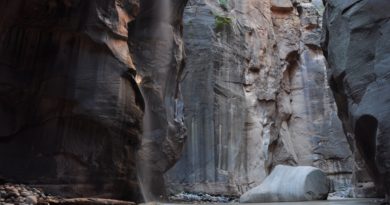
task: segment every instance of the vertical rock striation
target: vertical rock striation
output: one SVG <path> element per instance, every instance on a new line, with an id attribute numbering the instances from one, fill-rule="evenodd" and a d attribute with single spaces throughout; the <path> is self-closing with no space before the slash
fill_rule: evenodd
<path id="1" fill-rule="evenodd" d="M 333 190 L 339 191 L 349 186 L 348 181 L 351 175 L 351 152 L 342 130 L 341 123 L 337 117 L 335 104 L 328 87 L 326 79 L 326 63 L 320 47 L 321 27 L 321 18 L 318 13 L 323 9 L 321 2 L 278 0 L 255 1 L 251 0 L 221 0 L 217 1 L 205 0 L 190 0 L 184 14 L 184 38 L 187 56 L 187 65 L 184 71 L 182 84 L 185 109 L 185 123 L 188 129 L 188 138 L 183 157 L 166 176 L 173 190 L 180 188 L 189 191 L 237 195 L 259 184 L 277 164 L 296 165 L 313 165 L 322 169 L 332 178 Z"/>
<path id="2" fill-rule="evenodd" d="M 140 6 L 140 12 L 135 21 L 130 24 L 129 31 L 129 43 L 137 69 L 137 80 L 144 96 L 146 107 L 143 123 L 144 132 L 137 158 L 138 164 L 138 172 L 143 194 L 146 201 L 153 200 L 157 200 L 166 195 L 163 174 L 177 162 L 181 155 L 186 136 L 186 131 L 184 123 L 183 103 L 180 88 L 181 75 L 184 65 L 184 52 L 182 38 L 182 19 L 183 11 L 187 1 L 185 0 L 142 0 Z"/>
<path id="3" fill-rule="evenodd" d="M 390 126 L 389 122 L 390 114 L 389 104 L 390 100 L 390 95 L 388 91 L 390 87 L 389 75 L 390 31 L 389 15 L 390 4 L 385 0 L 355 0 L 345 1 L 327 0 L 324 18 L 324 42 L 323 47 L 326 52 L 330 70 L 329 81 L 339 109 L 339 116 L 343 123 L 344 130 L 354 151 L 355 158 L 357 162 L 354 171 L 355 195 L 360 196 L 367 196 L 371 194 L 366 190 L 359 191 L 359 187 L 366 187 L 371 179 L 364 174 L 365 168 L 375 183 L 378 193 L 386 192 L 389 197 L 390 186 Z"/>
<path id="4" fill-rule="evenodd" d="M 151 195 L 158 196 L 163 193 L 164 187 L 162 174 L 172 166 L 179 158 L 185 138 L 183 107 L 179 84 L 184 63 L 182 36 L 182 14 L 187 0 L 12 0 L 1 1 L 0 37 L 0 180 L 32 184 L 43 187 L 49 193 L 67 196 L 89 196 L 113 198 L 135 199 L 139 198 L 137 172 L 141 173 L 141 184 L 150 187 L 159 187 L 157 191 L 151 190 Z M 147 131 L 141 141 L 141 129 Z M 136 64 L 140 71 L 136 77 Z M 142 123 L 144 110 L 146 117 Z"/>
<path id="5" fill-rule="evenodd" d="M 137 15 L 139 4 L 136 0 L 99 1 L 57 0 L 7 0 L 1 2 L 0 33 L 0 172 L 0 178 L 11 182 L 32 184 L 43 188 L 50 193 L 65 196 L 91 196 L 133 199 L 137 199 L 137 183 L 135 163 L 135 154 L 142 128 L 143 99 L 133 77 L 135 70 L 127 44 L 127 23 Z"/>

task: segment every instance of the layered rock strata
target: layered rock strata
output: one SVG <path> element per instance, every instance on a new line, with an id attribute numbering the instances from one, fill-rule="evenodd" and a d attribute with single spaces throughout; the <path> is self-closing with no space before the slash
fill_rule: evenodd
<path id="1" fill-rule="evenodd" d="M 390 30 L 389 15 L 390 4 L 385 0 L 377 0 L 373 1 L 363 0 L 340 1 L 328 0 L 326 4 L 326 10 L 324 16 L 324 42 L 323 46 L 329 63 L 329 81 L 339 109 L 339 116 L 343 123 L 344 130 L 354 151 L 354 155 L 357 162 L 354 168 L 354 182 L 358 196 L 367 196 L 367 191 L 359 191 L 359 187 L 363 187 L 371 182 L 370 176 L 376 184 L 377 193 L 385 192 L 389 197 L 390 191 L 390 111 L 389 107 L 390 95 L 388 91 L 390 87 L 390 71 L 389 67 L 390 41 Z M 367 167 L 368 177 L 364 172 Z"/>
<path id="2" fill-rule="evenodd" d="M 193 0 L 188 3 L 184 15 L 184 38 L 187 56 L 187 65 L 184 71 L 182 84 L 185 110 L 185 120 L 189 135 L 183 158 L 178 163 L 166 176 L 173 191 L 183 189 L 187 191 L 238 195 L 259 184 L 277 164 L 296 165 L 311 165 L 323 169 L 332 179 L 332 191 L 348 188 L 352 170 L 350 149 L 342 130 L 341 123 L 337 117 L 335 104 L 326 81 L 326 63 L 320 47 L 321 25 L 321 18 L 319 14 L 323 9 L 322 2 L 298 1 L 283 0 L 285 1 L 223 0 L 218 1 L 204 0 L 197 1 Z"/>

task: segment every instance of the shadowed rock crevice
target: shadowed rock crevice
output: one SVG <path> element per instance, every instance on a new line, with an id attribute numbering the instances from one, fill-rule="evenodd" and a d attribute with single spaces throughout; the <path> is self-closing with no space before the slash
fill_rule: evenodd
<path id="1" fill-rule="evenodd" d="M 376 118 L 372 116 L 368 115 L 363 115 L 356 121 L 355 126 L 355 131 L 354 129 L 356 144 L 358 148 L 362 152 L 362 156 L 365 160 L 368 166 L 373 168 L 368 170 L 371 176 L 378 176 L 381 174 L 377 168 L 376 164 L 382 162 L 377 161 L 376 157 L 377 153 L 376 148 L 377 147 L 376 143 L 378 127 L 378 122 Z M 379 176 L 376 185 L 378 185 L 377 189 L 379 193 L 383 193 L 383 188 L 384 182 L 380 182 L 385 179 Z"/>

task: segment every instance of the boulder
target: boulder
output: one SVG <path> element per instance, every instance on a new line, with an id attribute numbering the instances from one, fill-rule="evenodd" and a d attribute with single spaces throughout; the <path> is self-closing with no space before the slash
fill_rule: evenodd
<path id="1" fill-rule="evenodd" d="M 240 201 L 242 203 L 252 203 L 275 202 L 300 201 L 321 200 L 326 199 L 329 191 L 329 184 L 326 175 L 318 168 L 307 166 L 302 166 L 294 167 L 282 165 L 278 165 L 266 179 L 262 183 L 262 184 L 250 190 L 241 196 Z"/>

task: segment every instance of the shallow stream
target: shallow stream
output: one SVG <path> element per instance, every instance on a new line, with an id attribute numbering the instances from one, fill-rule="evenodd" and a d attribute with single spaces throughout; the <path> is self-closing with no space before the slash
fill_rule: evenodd
<path id="1" fill-rule="evenodd" d="M 286 202 L 266 203 L 257 203 L 245 204 L 245 205 L 277 205 L 275 204 L 286 205 L 302 205 L 300 204 L 307 205 L 380 205 L 382 200 L 378 199 L 344 199 L 342 200 L 335 200 L 319 201 L 299 202 Z M 227 205 L 244 205 L 239 203 L 219 203 L 221 204 L 215 203 L 203 203 L 199 202 L 197 203 L 182 203 L 184 204 L 200 204 Z M 162 203 L 159 205 L 180 205 L 181 203 L 173 204 L 175 203 Z"/>

